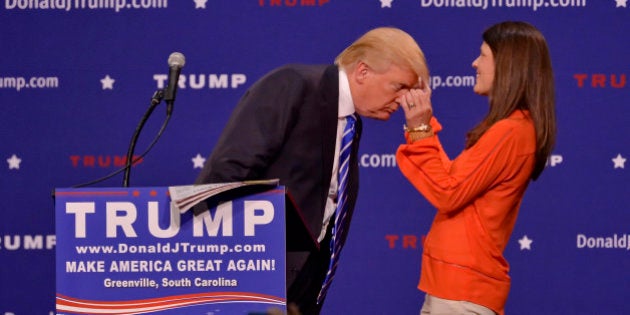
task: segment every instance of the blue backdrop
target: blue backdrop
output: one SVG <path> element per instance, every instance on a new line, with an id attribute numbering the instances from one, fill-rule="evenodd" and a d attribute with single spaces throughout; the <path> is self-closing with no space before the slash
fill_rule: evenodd
<path id="1" fill-rule="evenodd" d="M 83 183 L 113 172 L 121 166 L 133 131 L 148 106 L 153 92 L 164 87 L 168 70 L 166 61 L 171 52 L 179 51 L 187 56 L 173 116 L 157 146 L 131 171 L 131 186 L 187 185 L 193 182 L 241 94 L 264 73 L 285 63 L 330 63 L 344 47 L 370 28 L 380 26 L 398 26 L 413 35 L 425 51 L 432 75 L 434 112 L 446 129 L 440 134 L 445 148 L 452 158 L 463 148 L 465 134 L 487 111 L 487 99 L 473 94 L 474 74 L 471 64 L 478 54 L 483 29 L 502 20 L 525 20 L 540 28 L 550 45 L 557 87 L 558 142 L 545 172 L 527 191 L 513 235 L 506 251 L 513 283 L 506 310 L 508 314 L 628 314 L 630 290 L 630 182 L 625 160 L 630 156 L 630 128 L 628 124 L 630 9 L 627 0 L 184 0 L 2 0 L 0 11 L 0 105 L 3 113 L 0 120 L 0 186 L 0 314 L 30 315 L 54 313 L 54 258 L 55 242 L 53 189 Z M 424 295 L 416 289 L 420 269 L 421 241 L 428 229 L 435 211 L 401 175 L 392 156 L 402 139 L 403 114 L 397 113 L 387 122 L 365 121 L 361 153 L 361 188 L 352 230 L 323 314 L 418 314 Z M 136 153 L 141 153 L 150 143 L 166 115 L 162 104 L 150 119 L 139 140 Z M 113 187 L 122 186 L 121 174 L 95 186 Z"/>

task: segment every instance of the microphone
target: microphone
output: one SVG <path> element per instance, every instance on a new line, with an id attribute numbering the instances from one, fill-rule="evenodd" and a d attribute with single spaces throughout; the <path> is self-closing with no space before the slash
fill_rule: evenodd
<path id="1" fill-rule="evenodd" d="M 133 135 L 130 144 L 127 154 L 126 164 L 124 168 L 125 171 L 123 181 L 123 187 L 129 187 L 129 178 L 131 169 L 134 162 L 133 157 L 135 146 L 141 130 L 156 106 L 164 99 L 167 105 L 166 118 L 158 134 L 149 148 L 150 149 L 160 137 L 166 126 L 171 116 L 181 70 L 185 63 L 185 59 L 184 55 L 178 52 L 172 52 L 168 59 L 169 71 L 169 78 L 167 87 L 161 91 L 157 91 L 152 98 L 150 107 L 142 118 Z"/>
<path id="2" fill-rule="evenodd" d="M 126 163 L 124 167 L 101 178 L 81 184 L 72 187 L 77 188 L 94 184 L 110 178 L 124 170 L 123 187 L 129 187 L 129 182 L 130 172 L 133 164 L 146 155 L 156 143 L 165 129 L 170 119 L 175 98 L 178 82 L 180 72 L 185 63 L 185 59 L 184 55 L 178 52 L 174 52 L 168 57 L 169 73 L 169 79 L 167 89 L 158 90 L 154 93 L 149 107 L 142 118 L 135 131 L 131 139 L 127 153 Z M 167 113 L 166 118 L 156 136 L 146 150 L 137 159 L 133 160 L 133 155 L 137 140 L 144 125 L 156 107 L 164 99 L 167 104 Z M 54 198 L 54 190 L 53 195 Z"/>
<path id="3" fill-rule="evenodd" d="M 183 54 L 178 52 L 173 52 L 168 59 L 169 71 L 169 75 L 168 84 L 164 92 L 164 96 L 163 98 L 167 105 L 167 115 L 170 115 L 172 113 L 173 105 L 175 98 L 177 90 L 179 77 L 181 70 L 185 64 L 185 58 Z"/>

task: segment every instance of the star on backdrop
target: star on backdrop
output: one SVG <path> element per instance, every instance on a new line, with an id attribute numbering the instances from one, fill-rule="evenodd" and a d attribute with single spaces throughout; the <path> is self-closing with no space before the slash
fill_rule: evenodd
<path id="1" fill-rule="evenodd" d="M 20 164 L 22 160 L 19 158 L 14 154 L 7 160 L 7 161 L 9 169 L 20 169 Z"/>
<path id="2" fill-rule="evenodd" d="M 115 81 L 116 80 L 112 79 L 109 75 L 106 75 L 105 78 L 101 79 L 100 81 L 102 85 L 102 88 L 103 90 L 108 89 L 112 90 L 113 89 L 113 85 Z"/>
<path id="3" fill-rule="evenodd" d="M 391 8 L 391 3 L 394 1 L 392 0 L 380 0 L 381 4 L 381 8 L 385 8 L 386 7 Z"/>
<path id="4" fill-rule="evenodd" d="M 520 245 L 520 250 L 525 250 L 523 249 L 531 250 L 531 244 L 533 241 L 526 236 L 528 235 L 525 235 L 520 239 L 518 241 Z"/>
<path id="5" fill-rule="evenodd" d="M 191 159 L 194 165 L 193 168 L 203 168 L 204 164 L 206 160 L 205 158 L 204 158 L 198 153 L 195 157 Z"/>
<path id="6" fill-rule="evenodd" d="M 622 157 L 621 154 L 619 154 L 614 158 L 612 160 L 614 164 L 614 168 L 620 168 L 625 169 L 625 166 L 626 158 Z"/>
<path id="7" fill-rule="evenodd" d="M 198 8 L 206 9 L 206 6 L 207 0 L 193 0 L 195 3 L 195 9 L 200 9 Z"/>
<path id="8" fill-rule="evenodd" d="M 614 0 L 616 1 L 616 5 L 617 9 L 619 7 L 623 7 L 625 8 L 627 4 L 627 0 Z"/>

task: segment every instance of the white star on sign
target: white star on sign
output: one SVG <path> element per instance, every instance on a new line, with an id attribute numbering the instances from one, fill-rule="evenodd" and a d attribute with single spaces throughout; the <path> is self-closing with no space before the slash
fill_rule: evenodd
<path id="1" fill-rule="evenodd" d="M 621 154 L 619 154 L 614 158 L 612 160 L 614 164 L 614 168 L 625 168 L 625 166 L 626 158 L 622 157 Z"/>
<path id="2" fill-rule="evenodd" d="M 14 154 L 8 159 L 7 160 L 9 169 L 19 169 L 20 167 L 21 159 L 19 158 Z"/>
<path id="3" fill-rule="evenodd" d="M 195 3 L 195 9 L 197 9 L 201 8 L 206 9 L 206 6 L 207 0 L 193 0 Z"/>
<path id="4" fill-rule="evenodd" d="M 381 8 L 385 8 L 386 7 L 391 8 L 391 3 L 394 1 L 392 0 L 380 0 L 381 4 Z"/>
<path id="5" fill-rule="evenodd" d="M 112 79 L 109 75 L 106 75 L 106 77 L 100 80 L 102 84 L 102 88 L 103 90 L 108 89 L 113 89 L 113 85 L 115 81 L 116 80 Z"/>
<path id="6" fill-rule="evenodd" d="M 528 249 L 526 250 L 531 250 L 531 243 L 534 241 L 530 239 L 525 235 L 520 239 L 518 240 L 520 247 L 521 250 Z"/>
<path id="7" fill-rule="evenodd" d="M 191 159 L 194 165 L 193 168 L 203 168 L 204 164 L 206 160 L 205 158 L 204 158 L 198 153 L 195 157 Z"/>
<path id="8" fill-rule="evenodd" d="M 619 7 L 624 7 L 625 9 L 627 2 L 627 0 L 614 0 L 616 1 L 616 5 L 617 9 Z"/>

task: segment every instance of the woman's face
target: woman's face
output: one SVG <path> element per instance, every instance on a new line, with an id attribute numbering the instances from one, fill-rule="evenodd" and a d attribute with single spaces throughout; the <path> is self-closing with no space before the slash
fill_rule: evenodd
<path id="1" fill-rule="evenodd" d="M 476 69 L 476 83 L 473 88 L 474 92 L 480 95 L 488 96 L 490 93 L 493 85 L 495 70 L 495 66 L 494 57 L 490 48 L 485 41 L 483 42 L 480 48 L 480 55 L 472 62 L 472 67 Z"/>

